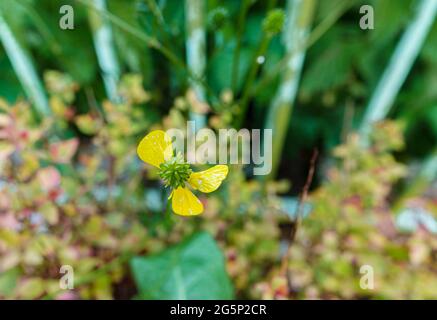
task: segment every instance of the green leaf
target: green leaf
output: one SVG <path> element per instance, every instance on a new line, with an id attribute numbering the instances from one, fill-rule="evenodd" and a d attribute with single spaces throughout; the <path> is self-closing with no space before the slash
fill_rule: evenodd
<path id="1" fill-rule="evenodd" d="M 17 268 L 13 268 L 3 272 L 0 275 L 0 296 L 10 296 L 12 295 L 17 284 L 17 281 L 19 277 L 20 276 L 19 271 Z"/>
<path id="2" fill-rule="evenodd" d="M 233 58 L 235 47 L 235 42 L 230 42 L 209 61 L 208 74 L 208 80 L 214 90 L 218 92 L 231 87 L 231 79 L 229 75 L 232 74 Z M 237 89 L 239 90 L 243 85 L 245 80 L 244 76 L 249 68 L 251 59 L 255 48 L 248 45 L 241 48 L 239 63 L 239 76 L 237 80 Z"/>
<path id="3" fill-rule="evenodd" d="M 426 113 L 426 118 L 430 126 L 433 133 L 434 133 L 435 137 L 437 137 L 437 105 L 433 105 L 435 106 L 430 107 Z"/>
<path id="4" fill-rule="evenodd" d="M 371 38 L 376 42 L 375 45 L 380 44 L 377 42 L 384 42 L 389 41 L 395 37 L 409 21 L 414 11 L 414 7 L 411 0 L 404 1 L 403 5 L 399 5 L 395 1 L 389 0 L 375 0 L 373 5 L 375 14 L 375 30 L 370 33 Z"/>
<path id="5" fill-rule="evenodd" d="M 138 298 L 145 299 L 233 299 L 233 287 L 225 269 L 224 258 L 222 253 L 213 238 L 208 233 L 202 232 L 196 234 L 177 245 L 169 248 L 158 254 L 148 257 L 136 257 L 131 260 L 131 266 L 134 278 L 138 288 L 139 292 Z"/>
<path id="6" fill-rule="evenodd" d="M 434 64 L 437 64 L 437 55 L 434 53 L 437 52 L 437 24 L 435 24 L 430 33 L 424 45 L 422 52 L 423 57 L 427 60 Z"/>
<path id="7" fill-rule="evenodd" d="M 355 55 L 360 48 L 359 43 L 351 40 L 346 43 L 340 43 L 327 48 L 322 52 L 319 55 L 313 63 L 309 65 L 308 69 L 305 73 L 303 78 L 302 89 L 308 94 L 313 94 L 345 84 L 350 77 L 353 59 Z"/>
<path id="8" fill-rule="evenodd" d="M 21 285 L 18 290 L 18 291 L 20 298 L 25 299 L 35 299 L 39 297 L 44 293 L 45 289 L 45 285 L 43 279 L 41 278 L 33 277 L 35 278 L 30 278 L 25 280 Z"/>

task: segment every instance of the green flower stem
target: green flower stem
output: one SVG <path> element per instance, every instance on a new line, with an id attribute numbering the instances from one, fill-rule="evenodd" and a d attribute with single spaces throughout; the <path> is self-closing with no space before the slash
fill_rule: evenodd
<path id="1" fill-rule="evenodd" d="M 273 35 L 263 30 L 262 38 L 261 39 L 256 52 L 252 59 L 250 64 L 250 68 L 247 74 L 245 84 L 242 90 L 242 96 L 239 103 L 240 107 L 240 111 L 236 118 L 235 125 L 238 128 L 240 128 L 242 124 L 247 111 L 250 98 L 250 94 L 252 86 L 255 80 L 260 67 L 260 65 L 257 61 L 258 57 L 264 56 L 267 50 Z M 269 0 L 267 7 L 267 13 L 276 5 L 277 0 Z"/>
<path id="2" fill-rule="evenodd" d="M 257 57 L 264 56 L 268 48 L 269 42 L 270 44 L 271 36 L 263 35 L 259 46 L 255 55 L 254 59 L 251 64 L 251 67 L 247 76 L 243 91 L 242 97 L 240 101 L 240 111 L 237 116 L 237 120 L 235 125 L 238 129 L 241 127 L 247 111 L 250 98 L 250 90 L 260 67 L 260 64 L 256 61 Z"/>
<path id="3" fill-rule="evenodd" d="M 162 44 L 167 48 L 173 50 L 173 44 L 172 35 L 169 31 L 169 29 L 168 25 L 167 25 L 160 7 L 156 1 L 157 0 L 145 0 L 147 6 L 152 14 L 154 18 L 154 26 L 157 27 L 158 36 L 157 34 L 156 36 L 162 39 Z"/>
<path id="4" fill-rule="evenodd" d="M 164 18 L 160 9 L 155 0 L 146 0 L 147 5 L 154 16 L 158 23 L 162 28 L 166 28 Z"/>
<path id="5" fill-rule="evenodd" d="M 417 57 L 434 22 L 437 12 L 437 0 L 421 0 L 416 15 L 409 25 L 399 42 L 370 101 L 361 124 L 360 131 L 364 142 L 366 143 L 373 123 L 384 119 L 388 114 L 397 96 Z"/>
<path id="6" fill-rule="evenodd" d="M 48 101 L 41 82 L 31 58 L 15 37 L 11 29 L 8 24 L 4 19 L 0 11 L 0 39 L 9 58 L 16 75 L 18 78 L 22 86 L 24 91 L 34 106 L 40 117 L 46 116 L 51 114 L 51 112 Z"/>
<path id="7" fill-rule="evenodd" d="M 120 67 L 116 56 L 112 31 L 111 26 L 105 17 L 100 16 L 96 11 L 89 9 L 89 18 L 93 36 L 94 45 L 104 84 L 107 96 L 113 102 L 119 102 L 119 96 L 117 93 L 118 84 L 120 77 Z M 96 8 L 100 10 L 107 10 L 106 0 L 93 0 L 93 3 Z"/>
<path id="8" fill-rule="evenodd" d="M 273 130 L 273 146 L 268 146 L 264 145 L 264 150 L 272 150 L 272 170 L 268 177 L 273 179 L 276 175 L 289 124 L 293 106 L 297 92 L 305 56 L 305 49 L 298 50 L 303 47 L 307 40 L 311 26 L 317 1 L 315 0 L 288 0 L 287 5 L 287 23 L 283 33 L 283 41 L 286 48 L 286 53 L 289 57 L 286 65 L 281 76 L 281 81 L 276 94 L 268 111 L 265 128 Z"/>
<path id="9" fill-rule="evenodd" d="M 251 0 L 243 0 L 241 5 L 240 12 L 237 25 L 236 44 L 233 59 L 232 70 L 231 87 L 235 93 L 237 90 L 237 85 L 239 73 L 239 64 L 241 45 L 241 41 L 244 30 L 245 23 L 248 12 L 253 1 Z"/>
<path id="10" fill-rule="evenodd" d="M 185 0 L 186 24 L 186 43 L 187 65 L 191 73 L 198 78 L 203 79 L 205 75 L 206 61 L 206 42 L 205 19 L 205 0 Z M 202 84 L 196 81 L 191 81 L 191 87 L 201 103 L 206 101 L 205 87 Z M 206 116 L 191 110 L 190 115 L 191 120 L 195 121 L 197 130 L 206 126 Z"/>

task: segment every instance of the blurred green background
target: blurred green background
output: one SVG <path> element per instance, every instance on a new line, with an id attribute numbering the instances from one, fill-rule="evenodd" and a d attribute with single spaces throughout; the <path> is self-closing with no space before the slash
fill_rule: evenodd
<path id="1" fill-rule="evenodd" d="M 437 25 L 437 0 L 304 0 L 183 0 L 1 0 L 0 13 L 0 299 L 430 299 L 437 298 Z M 155 171 L 138 160 L 135 148 L 142 137 L 153 129 L 185 128 L 188 119 L 216 130 L 223 128 L 273 129 L 272 153 L 274 170 L 266 177 L 251 176 L 252 166 L 230 165 L 230 173 L 217 193 L 199 196 L 205 207 L 204 215 L 184 219 L 168 210 L 167 193 Z M 73 266 L 75 287 L 70 290 L 60 287 L 62 265 Z M 69 11 L 59 11 L 66 4 L 74 10 L 74 29 L 63 30 L 59 24 Z M 374 286 L 363 288 L 361 268 L 367 264 L 374 269 Z M 359 26 L 364 15 L 374 13 L 374 29 L 365 30 Z M 370 5 L 373 11 L 360 12 L 363 5 Z"/>

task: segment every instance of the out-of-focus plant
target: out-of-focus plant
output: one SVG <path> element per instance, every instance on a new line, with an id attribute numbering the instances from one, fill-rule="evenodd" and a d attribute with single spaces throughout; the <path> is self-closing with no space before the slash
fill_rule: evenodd
<path id="1" fill-rule="evenodd" d="M 38 112 L 40 116 L 45 116 L 50 114 L 50 110 L 48 105 L 47 98 L 33 62 L 28 53 L 13 32 L 7 21 L 4 17 L 7 10 L 7 4 L 11 5 L 9 0 L 0 5 L 0 39 L 7 53 L 13 67 L 21 83 L 24 90 Z"/>
<path id="2" fill-rule="evenodd" d="M 296 97 L 305 56 L 306 47 L 305 47 L 312 23 L 316 4 L 316 0 L 304 1 L 289 0 L 287 3 L 287 14 L 288 20 L 283 32 L 283 42 L 286 48 L 285 54 L 288 56 L 285 68 L 281 75 L 281 81 L 276 94 L 268 111 L 265 126 L 268 129 L 273 129 L 275 143 L 271 146 L 266 145 L 272 152 L 272 171 L 269 176 L 274 177 L 276 175 L 289 123 L 292 112 L 292 107 Z"/>
<path id="3" fill-rule="evenodd" d="M 69 78 L 55 72 L 49 72 L 46 77 L 47 85 L 51 94 L 50 103 L 56 117 L 47 119 L 40 125 L 34 122 L 26 103 L 20 102 L 10 107 L 2 100 L 1 109 L 1 167 L 0 180 L 1 192 L 0 241 L 2 284 L 0 295 L 19 298 L 37 298 L 47 295 L 57 297 L 59 293 L 59 268 L 63 265 L 71 265 L 75 271 L 76 291 L 72 292 L 72 296 L 87 298 L 111 298 L 113 291 L 111 285 L 120 281 L 126 274 L 122 264 L 125 256 L 144 250 L 147 231 L 136 218 L 136 214 L 143 204 L 141 200 L 143 195 L 137 193 L 142 179 L 133 169 L 139 168 L 134 149 L 127 147 L 129 139 L 134 146 L 137 133 L 143 131 L 149 124 L 143 121 L 139 123 L 134 120 L 137 115 L 133 103 L 143 103 L 148 96 L 144 91 L 136 94 L 135 87 L 130 87 L 131 92 L 120 90 L 126 99 L 118 107 L 109 102 L 104 102 L 104 112 L 76 115 L 72 106 L 77 85 Z M 60 137 L 54 134 L 61 125 L 66 133 L 71 132 L 69 137 Z M 73 134 L 75 127 L 90 138 L 80 138 Z M 111 269 L 106 272 L 98 271 L 111 264 Z M 130 201 L 121 201 L 127 194 Z"/>
<path id="4" fill-rule="evenodd" d="M 114 44 L 114 39 L 111 26 L 105 17 L 100 16 L 98 12 L 91 9 L 89 9 L 89 18 L 93 34 L 93 39 L 97 57 L 101 71 L 101 74 L 104 82 L 106 94 L 112 102 L 117 102 L 118 98 L 117 94 L 117 88 L 120 76 L 120 67 L 116 56 Z M 98 10 L 106 10 L 107 8 L 106 0 L 96 0 L 92 2 Z"/>
<path id="5" fill-rule="evenodd" d="M 199 197 L 206 208 L 202 220 L 181 220 L 165 214 L 162 209 L 167 194 L 158 192 L 158 197 L 154 196 L 159 177 L 152 171 L 144 170 L 136 154 L 136 146 L 143 133 L 157 125 L 142 117 L 142 110 L 150 99 L 150 95 L 142 89 L 140 76 L 129 75 L 122 78 L 118 92 L 123 99 L 118 105 L 105 100 L 101 107 L 89 94 L 90 111 L 79 115 L 73 107 L 79 87 L 70 77 L 55 71 L 46 72 L 45 79 L 54 116 L 38 124 L 23 101 L 11 106 L 2 100 L 0 118 L 0 254 L 0 296 L 7 298 L 94 298 L 133 297 L 136 292 L 127 264 L 135 256 L 141 256 L 160 251 L 170 244 L 179 242 L 196 230 L 207 230 L 225 251 L 226 265 L 239 296 L 250 296 L 250 287 L 278 255 L 278 233 L 275 216 L 262 211 L 277 204 L 276 192 L 285 188 L 276 187 L 276 183 L 269 183 L 270 197 L 264 199 L 261 185 L 257 182 L 246 182 L 241 166 L 235 166 L 229 175 L 228 182 L 218 191 L 207 197 Z M 75 288 L 71 291 L 60 290 L 59 285 L 61 265 L 73 266 Z"/>
<path id="6" fill-rule="evenodd" d="M 403 147 L 402 135 L 398 124 L 391 122 L 377 123 L 371 135 L 369 148 L 362 148 L 358 135 L 352 134 L 346 143 L 333 150 L 338 161 L 337 165 L 329 170 L 327 181 L 311 195 L 311 202 L 314 207 L 313 211 L 300 228 L 290 250 L 288 269 L 289 280 L 279 269 L 271 272 L 269 283 L 260 283 L 257 287 L 259 294 L 264 298 L 276 299 L 293 298 L 325 299 L 342 298 L 352 299 L 363 298 L 400 299 L 413 299 L 434 298 L 437 286 L 435 265 L 436 259 L 437 241 L 431 231 L 424 226 L 411 233 L 403 233 L 397 228 L 395 215 L 390 211 L 389 202 L 394 183 L 406 174 L 406 168 L 395 160 L 391 153 Z M 360 271 L 365 265 L 373 268 L 374 288 L 359 287 L 363 275 Z M 424 209 L 435 213 L 434 198 L 420 202 Z"/>
<path id="7" fill-rule="evenodd" d="M 175 298 L 170 288 L 178 281 L 178 297 L 200 297 L 206 284 L 194 287 L 171 272 L 186 272 L 193 267 L 180 257 L 187 253 L 204 259 L 198 240 L 207 241 L 212 260 L 202 259 L 200 265 L 218 276 L 208 280 L 215 289 L 218 282 L 228 283 L 223 264 L 232 281 L 236 298 L 434 298 L 436 269 L 436 193 L 428 186 L 435 180 L 436 158 L 431 156 L 409 188 L 410 180 L 401 178 L 414 175 L 414 167 L 406 164 L 434 153 L 437 134 L 436 107 L 436 61 L 437 25 L 431 23 L 435 0 L 406 0 L 404 6 L 393 0 L 346 0 L 320 1 L 312 8 L 314 27 L 300 47 L 295 42 L 294 29 L 282 27 L 293 15 L 292 7 L 283 7 L 284 1 L 198 1 L 74 0 L 75 30 L 59 30 L 58 7 L 52 0 L 0 1 L 0 83 L 0 102 L 0 298 Z M 202 121 L 214 130 L 233 127 L 263 128 L 265 122 L 280 134 L 274 144 L 278 180 L 255 181 L 248 176 L 244 166 L 232 165 L 224 184 L 213 194 L 198 196 L 205 210 L 201 217 L 187 219 L 165 213 L 167 196 L 156 171 L 145 168 L 134 152 L 142 136 L 150 131 L 184 127 L 191 114 L 200 113 Z M 369 107 L 366 114 L 363 103 L 373 96 L 372 101 L 395 102 L 389 114 L 405 127 L 405 150 L 397 122 L 381 122 L 369 133 L 369 144 L 364 147 L 351 129 L 360 125 L 363 112 L 365 127 L 388 116 L 388 107 Z M 309 203 L 300 203 L 295 197 L 307 172 L 307 151 L 317 147 L 320 155 Z M 356 27 L 361 4 L 373 4 L 377 29 L 367 32 Z M 71 264 L 75 273 L 75 290 L 59 290 L 60 265 Z M 359 267 L 365 264 L 375 267 L 375 290 L 359 288 Z M 409 36 L 420 30 L 420 37 L 406 37 L 381 81 L 381 65 L 386 64 L 405 26 Z M 295 50 L 306 55 L 299 87 L 294 91 L 298 78 L 290 66 Z M 149 286 L 150 280 L 143 272 L 153 267 L 172 275 Z M 42 114 L 53 113 L 38 123 L 21 97 L 24 93 Z M 44 92 L 36 74 L 53 68 L 69 74 L 48 71 L 44 78 L 50 99 L 42 104 Z M 288 232 L 300 212 L 304 218 L 292 243 Z M 111 35 L 106 39 L 87 23 L 90 16 Z M 235 297 L 227 284 L 215 292 L 219 298 Z M 204 280 L 201 269 L 187 277 Z M 415 15 L 414 8 L 420 3 L 429 5 Z M 170 257 L 180 262 L 174 265 L 161 263 Z M 306 23 L 306 30 L 311 20 L 309 15 L 299 15 Z M 287 1 L 311 6 L 315 1 Z M 110 87 L 102 81 L 102 76 L 112 78 Z M 292 104 L 294 121 L 287 125 Z M 280 30 L 288 40 L 280 44 Z M 187 288 L 193 289 L 193 296 L 183 294 Z M 291 244 L 289 256 L 283 249 Z M 125 71 L 137 74 L 119 76 Z"/>

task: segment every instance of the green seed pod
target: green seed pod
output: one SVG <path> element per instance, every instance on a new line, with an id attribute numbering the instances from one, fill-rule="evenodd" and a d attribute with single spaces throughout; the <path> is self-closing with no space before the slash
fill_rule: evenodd
<path id="1" fill-rule="evenodd" d="M 189 178 L 192 172 L 190 165 L 184 162 L 183 156 L 179 153 L 176 157 L 172 157 L 170 160 L 165 162 L 160 165 L 160 169 L 158 173 L 160 178 L 164 180 L 167 187 L 171 187 L 175 189 L 179 187 L 184 187 L 186 182 Z"/>
<path id="2" fill-rule="evenodd" d="M 208 15 L 208 26 L 210 30 L 218 30 L 222 28 L 226 22 L 229 16 L 228 10 L 227 9 L 222 7 L 220 7 L 213 9 Z"/>
<path id="3" fill-rule="evenodd" d="M 263 31 L 270 36 L 273 36 L 279 33 L 282 29 L 284 25 L 285 19 L 285 14 L 283 10 L 281 9 L 274 9 L 269 11 L 266 17 L 263 21 Z"/>

